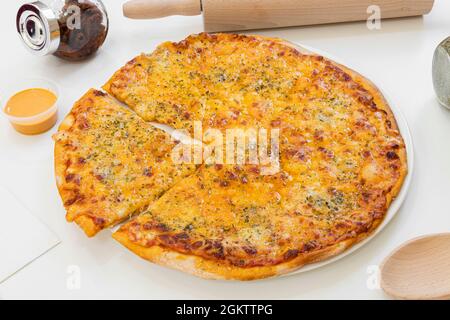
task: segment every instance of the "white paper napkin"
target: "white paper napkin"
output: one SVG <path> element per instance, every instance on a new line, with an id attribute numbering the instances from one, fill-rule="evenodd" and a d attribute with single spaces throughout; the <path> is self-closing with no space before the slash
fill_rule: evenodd
<path id="1" fill-rule="evenodd" d="M 45 253 L 60 243 L 59 238 L 40 221 L 35 217 L 4 187 L 0 186 L 0 283 L 1 283 Z"/>

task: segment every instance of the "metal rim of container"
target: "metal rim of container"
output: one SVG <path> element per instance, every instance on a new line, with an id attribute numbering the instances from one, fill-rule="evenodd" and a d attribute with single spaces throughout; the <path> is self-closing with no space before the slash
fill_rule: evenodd
<path id="1" fill-rule="evenodd" d="M 26 48 L 34 54 L 42 56 L 56 52 L 60 44 L 60 30 L 58 20 L 54 12 L 46 5 L 40 1 L 37 1 L 32 3 L 23 5 L 19 10 L 17 15 L 16 22 L 17 30 Z"/>

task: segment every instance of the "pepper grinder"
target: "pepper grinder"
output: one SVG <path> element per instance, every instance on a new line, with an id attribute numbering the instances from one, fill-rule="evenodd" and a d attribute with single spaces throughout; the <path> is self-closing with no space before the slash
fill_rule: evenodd
<path id="1" fill-rule="evenodd" d="M 450 109 L 450 37 L 449 37 L 440 43 L 436 49 L 434 54 L 432 70 L 433 78 L 433 83 L 436 94 L 439 102 L 446 108 Z"/>

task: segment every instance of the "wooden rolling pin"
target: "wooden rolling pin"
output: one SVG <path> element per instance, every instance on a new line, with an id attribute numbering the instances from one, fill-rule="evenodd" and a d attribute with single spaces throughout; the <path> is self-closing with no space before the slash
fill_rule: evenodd
<path id="1" fill-rule="evenodd" d="M 366 20 L 374 13 L 367 9 L 374 4 L 380 7 L 381 18 L 389 18 L 425 15 L 432 9 L 434 0 L 132 0 L 124 4 L 124 16 L 135 19 L 152 19 L 175 15 L 195 16 L 203 14 L 205 31 L 211 32 L 271 28 L 320 24 L 353 21 Z"/>

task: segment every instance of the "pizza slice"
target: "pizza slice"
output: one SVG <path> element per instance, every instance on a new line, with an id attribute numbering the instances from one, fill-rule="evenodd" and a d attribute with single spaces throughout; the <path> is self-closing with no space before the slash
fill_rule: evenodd
<path id="1" fill-rule="evenodd" d="M 230 34 L 203 34 L 193 35 L 178 43 L 166 42 L 157 47 L 153 53 L 141 55 L 133 59 L 113 75 L 103 88 L 112 95 L 135 110 L 143 119 L 165 124 L 178 129 L 183 129 L 192 134 L 194 130 L 194 121 L 200 121 L 203 129 L 214 128 L 220 129 L 257 127 L 268 126 L 277 110 L 291 104 L 290 89 L 302 75 L 302 65 L 298 64 L 301 54 L 295 49 L 268 38 Z"/>
<path id="2" fill-rule="evenodd" d="M 121 105 L 105 93 L 95 90 L 89 90 L 74 106 L 71 112 L 64 120 L 55 136 L 55 166 L 57 185 L 67 213 L 66 217 L 68 221 L 77 223 L 88 236 L 93 236 L 103 229 L 114 225 L 140 212 L 157 199 L 173 185 L 183 178 L 194 172 L 196 166 L 188 164 L 177 164 L 173 161 L 171 151 L 176 143 L 172 141 L 169 135 L 145 122 L 129 109 Z"/>
<path id="3" fill-rule="evenodd" d="M 374 190 L 364 192 L 364 187 L 359 190 L 345 185 L 322 184 L 313 173 L 308 184 L 303 184 L 303 180 L 283 170 L 276 174 L 268 176 L 261 175 L 258 166 L 205 165 L 194 174 L 177 184 L 144 212 L 120 228 L 112 237 L 141 257 L 155 263 L 170 267 L 208 279 L 251 280 L 279 275 L 299 268 L 306 264 L 328 258 L 340 253 L 372 232 L 382 220 L 387 203 L 382 195 Z"/>

